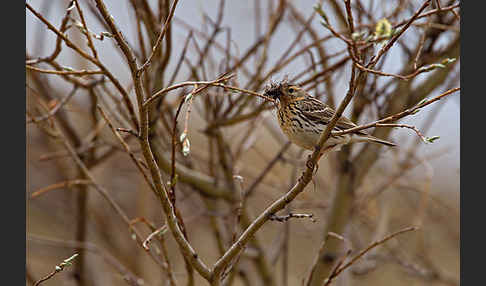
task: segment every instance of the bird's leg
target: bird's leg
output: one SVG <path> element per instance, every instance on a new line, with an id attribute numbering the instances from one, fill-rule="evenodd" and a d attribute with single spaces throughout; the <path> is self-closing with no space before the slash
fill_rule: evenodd
<path id="1" fill-rule="evenodd" d="M 319 161 L 321 157 L 325 154 L 330 152 L 334 150 L 334 148 L 338 147 L 338 144 L 336 144 L 328 146 L 322 150 L 321 151 L 318 157 L 318 160 L 316 161 Z"/>
<path id="2" fill-rule="evenodd" d="M 318 156 L 318 158 L 316 162 L 316 166 L 315 173 L 317 173 L 319 166 L 319 161 L 323 155 L 330 151 L 334 146 L 335 146 L 337 145 L 332 145 L 327 147 L 322 150 L 321 151 Z"/>

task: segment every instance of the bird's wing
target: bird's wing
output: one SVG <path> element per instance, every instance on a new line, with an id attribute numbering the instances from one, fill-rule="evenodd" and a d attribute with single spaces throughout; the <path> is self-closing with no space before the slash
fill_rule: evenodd
<path id="1" fill-rule="evenodd" d="M 317 121 L 321 121 L 322 124 L 328 124 L 335 112 L 333 109 L 315 98 L 309 97 L 307 102 L 303 102 L 302 113 L 307 117 L 312 120 Z M 338 119 L 335 129 L 339 130 L 343 130 L 351 128 L 358 126 L 350 120 L 343 116 Z M 364 135 L 367 134 L 361 131 L 356 132 L 356 133 Z"/>

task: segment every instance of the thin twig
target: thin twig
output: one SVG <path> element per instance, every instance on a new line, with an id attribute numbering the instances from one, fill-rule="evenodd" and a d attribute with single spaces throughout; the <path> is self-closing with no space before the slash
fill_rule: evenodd
<path id="1" fill-rule="evenodd" d="M 152 49 L 152 51 L 149 57 L 145 63 L 137 70 L 137 76 L 140 77 L 142 73 L 146 70 L 148 66 L 150 66 L 151 62 L 161 43 L 163 38 L 165 35 L 167 31 L 175 11 L 175 9 L 179 0 L 174 0 L 169 14 L 165 22 L 162 30 L 158 37 L 155 45 Z"/>
<path id="2" fill-rule="evenodd" d="M 414 14 L 409 20 L 407 20 L 403 28 L 402 28 L 396 33 L 393 36 L 378 52 L 370 61 L 366 66 L 366 68 L 372 69 L 378 61 L 394 44 L 398 39 L 411 25 L 415 20 L 417 20 L 420 14 L 423 10 L 429 6 L 432 0 L 426 0 L 422 5 Z"/>
<path id="3" fill-rule="evenodd" d="M 149 251 L 149 247 L 148 244 L 150 243 L 154 236 L 159 235 L 163 235 L 167 229 L 167 225 L 164 225 L 158 229 L 154 231 L 146 238 L 142 244 L 145 250 Z"/>
<path id="4" fill-rule="evenodd" d="M 60 71 L 56 70 L 47 70 L 38 68 L 30 65 L 26 65 L 27 69 L 42 73 L 52 74 L 63 75 L 75 75 L 80 76 L 98 74 L 104 74 L 104 71 L 100 70 L 93 71 L 85 70 L 64 70 Z"/>
<path id="5" fill-rule="evenodd" d="M 288 214 L 281 216 L 275 215 L 271 215 L 270 218 L 271 221 L 285 222 L 292 218 L 309 218 L 311 222 L 316 222 L 316 221 L 313 214 L 303 214 L 293 213 L 289 212 Z"/>
<path id="6" fill-rule="evenodd" d="M 282 157 L 282 156 L 290 146 L 290 141 L 289 141 L 284 144 L 284 145 L 274 158 L 271 160 L 265 168 L 258 176 L 253 182 L 243 193 L 243 197 L 247 197 L 251 195 L 256 188 L 263 180 L 273 167 Z"/>
<path id="7" fill-rule="evenodd" d="M 118 260 L 108 252 L 104 249 L 99 247 L 95 244 L 90 242 L 84 242 L 62 239 L 49 238 L 31 234 L 28 234 L 26 239 L 27 241 L 45 245 L 65 248 L 76 249 L 80 249 L 84 251 L 88 251 L 101 257 L 107 264 L 112 266 L 123 278 L 129 285 L 136 286 L 142 286 L 138 283 L 142 281 L 139 277 L 136 276 Z"/>
<path id="8" fill-rule="evenodd" d="M 138 128 L 138 121 L 135 115 L 133 105 L 130 100 L 128 94 L 122 86 L 118 79 L 110 72 L 108 70 L 98 59 L 91 56 L 85 52 L 71 41 L 67 37 L 64 33 L 56 29 L 56 28 L 31 6 L 26 2 L 26 7 L 40 20 L 52 31 L 60 38 L 64 41 L 66 45 L 78 53 L 82 57 L 88 60 L 100 68 L 120 92 L 124 100 L 124 102 L 128 110 L 133 124 Z M 103 2 L 99 2 L 102 0 L 97 0 L 98 5 L 106 10 L 106 8 Z M 128 61 L 136 64 L 134 58 L 132 61 Z M 121 37 L 121 34 L 117 34 L 116 37 Z M 130 49 L 127 44 L 126 49 Z M 113 21 L 110 22 L 114 25 Z M 116 28 L 115 31 L 119 31 Z"/>
<path id="9" fill-rule="evenodd" d="M 267 97 L 259 93 L 254 92 L 249 90 L 242 89 L 238 87 L 227 85 L 220 83 L 227 80 L 233 77 L 235 75 L 230 75 L 218 79 L 213 81 L 191 81 L 179 83 L 159 91 L 154 94 L 147 100 L 143 104 L 144 108 L 145 108 L 155 102 L 156 99 L 162 95 L 170 91 L 187 86 L 200 85 L 207 85 L 221 87 L 227 89 L 249 94 L 262 98 L 269 101 L 276 102 L 271 98 Z"/>
<path id="10" fill-rule="evenodd" d="M 413 107 L 406 110 L 393 115 L 371 123 L 358 126 L 348 129 L 341 131 L 333 131 L 332 134 L 334 136 L 342 135 L 374 127 L 378 124 L 382 124 L 395 121 L 406 116 L 413 114 L 418 110 L 455 92 L 459 91 L 461 89 L 458 87 L 449 90 L 429 100 L 425 100 Z"/>
<path id="11" fill-rule="evenodd" d="M 56 265 L 55 270 L 43 278 L 34 283 L 34 286 L 37 286 L 46 281 L 50 279 L 58 273 L 62 272 L 65 268 L 72 265 L 71 261 L 72 262 L 78 255 L 79 254 L 75 254 L 70 257 L 66 259 L 61 263 L 58 265 Z"/>
<path id="12" fill-rule="evenodd" d="M 422 73 L 427 72 L 435 68 L 434 67 L 433 65 L 426 66 L 419 68 L 415 69 L 415 71 L 410 74 L 403 76 L 403 75 L 387 73 L 380 71 L 367 68 L 363 66 L 357 62 L 354 62 L 354 65 L 360 69 L 360 70 L 371 73 L 383 76 L 392 77 L 407 81 L 413 78 Z"/>
<path id="13" fill-rule="evenodd" d="M 336 270 L 326 279 L 325 286 L 330 285 L 330 284 L 335 277 L 336 277 L 343 271 L 352 265 L 359 259 L 368 252 L 374 248 L 382 244 L 398 235 L 408 232 L 417 230 L 419 228 L 417 227 L 408 227 L 391 234 L 378 241 L 376 241 L 372 243 L 367 247 L 361 251 L 348 262 L 342 266 L 340 267 L 336 267 Z"/>
<path id="14" fill-rule="evenodd" d="M 60 110 L 62 106 L 64 106 L 75 93 L 77 89 L 76 85 L 71 92 L 58 103 L 46 114 L 42 116 L 30 118 L 27 122 L 27 124 L 33 122 L 38 122 L 49 119 L 49 118 L 53 116 Z"/>
<path id="15" fill-rule="evenodd" d="M 146 173 L 143 167 L 147 168 L 147 166 L 143 164 L 143 162 L 136 158 L 135 154 L 132 152 L 130 147 L 120 135 L 114 127 L 113 124 L 104 111 L 102 107 L 98 105 L 97 108 L 104 119 L 110 128 L 110 129 L 115 137 L 116 137 L 137 167 L 140 172 L 143 176 L 146 182 L 150 188 L 154 189 L 153 185 L 151 181 Z M 140 139 L 139 135 L 133 135 Z"/>
<path id="16" fill-rule="evenodd" d="M 121 127 L 115 129 L 117 130 L 115 131 L 127 133 L 134 136 L 135 137 L 139 139 L 140 139 L 139 134 L 137 134 L 137 132 L 131 129 L 123 128 L 119 128 Z"/>
<path id="17" fill-rule="evenodd" d="M 92 183 L 90 180 L 76 179 L 72 180 L 69 180 L 58 183 L 56 183 L 40 189 L 36 191 L 31 194 L 30 198 L 34 198 L 52 190 L 64 188 L 69 188 L 75 185 L 91 185 Z"/>
<path id="18" fill-rule="evenodd" d="M 402 128 L 407 128 L 413 130 L 419 137 L 422 141 L 426 143 L 430 143 L 427 139 L 420 131 L 417 127 L 411 125 L 401 124 L 382 124 L 378 123 L 377 125 L 376 123 L 376 127 L 383 127 Z"/>
<path id="19" fill-rule="evenodd" d="M 88 45 L 92 52 L 94 57 L 98 59 L 98 55 L 93 43 L 91 36 L 84 17 L 83 12 L 79 5 L 78 0 L 74 0 L 75 4 L 81 20 L 82 25 L 86 32 L 85 34 L 88 41 Z"/>
<path id="20" fill-rule="evenodd" d="M 454 9 L 456 8 L 460 8 L 460 3 L 438 9 L 431 10 L 423 14 L 417 16 L 416 19 L 420 19 L 426 17 L 442 12 L 451 11 L 454 13 L 455 12 Z M 409 21 L 405 20 L 401 22 L 395 25 L 394 24 L 394 29 L 395 29 L 404 25 Z"/>

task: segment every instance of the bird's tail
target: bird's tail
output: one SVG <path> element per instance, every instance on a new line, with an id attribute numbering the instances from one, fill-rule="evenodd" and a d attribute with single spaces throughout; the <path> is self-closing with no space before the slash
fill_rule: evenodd
<path id="1" fill-rule="evenodd" d="M 378 138 L 370 135 L 366 135 L 364 136 L 359 136 L 359 141 L 369 142 L 386 145 L 392 147 L 398 146 L 397 145 L 391 142 L 384 140 Z"/>

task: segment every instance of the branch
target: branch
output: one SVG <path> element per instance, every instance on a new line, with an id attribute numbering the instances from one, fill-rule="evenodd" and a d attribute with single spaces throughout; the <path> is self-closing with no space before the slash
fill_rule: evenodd
<path id="1" fill-rule="evenodd" d="M 367 72 L 383 76 L 392 77 L 407 81 L 413 78 L 422 73 L 430 71 L 440 67 L 444 67 L 444 65 L 442 64 L 434 64 L 423 66 L 419 68 L 416 68 L 415 71 L 410 74 L 403 76 L 403 75 L 387 73 L 380 71 L 367 68 L 355 61 L 354 64 L 357 67 L 361 70 Z"/>
<path id="2" fill-rule="evenodd" d="M 32 242 L 51 246 L 67 248 L 80 249 L 84 251 L 89 251 L 95 254 L 100 256 L 105 262 L 113 267 L 129 285 L 136 286 L 141 286 L 142 284 L 138 282 L 144 281 L 141 278 L 136 276 L 119 261 L 117 259 L 104 249 L 99 247 L 95 244 L 90 242 L 83 242 L 70 240 L 49 238 L 30 234 L 28 234 L 25 240 Z"/>
<path id="3" fill-rule="evenodd" d="M 279 216 L 275 215 L 271 215 L 270 220 L 274 221 L 283 222 L 287 222 L 289 219 L 294 218 L 309 218 L 311 222 L 316 222 L 316 221 L 313 217 L 315 216 L 312 214 L 304 214 L 290 213 L 286 214 L 288 215 Z"/>
<path id="4" fill-rule="evenodd" d="M 407 22 L 406 20 L 405 26 L 398 31 L 388 42 L 383 48 L 379 50 L 377 54 L 373 57 L 367 65 L 366 68 L 370 68 L 372 69 L 381 57 L 382 56 L 389 50 L 398 39 L 411 25 L 414 21 L 418 19 L 418 17 L 423 10 L 427 7 L 428 7 L 431 2 L 431 0 L 426 0 L 422 5 L 414 14 Z"/>
<path id="5" fill-rule="evenodd" d="M 411 125 L 401 124 L 376 124 L 376 127 L 382 127 L 401 128 L 407 128 L 413 130 L 421 140 L 425 143 L 431 143 L 431 139 L 432 141 L 439 138 L 437 137 L 432 137 L 432 139 L 423 135 L 417 127 Z"/>
<path id="6" fill-rule="evenodd" d="M 384 243 L 392 238 L 396 236 L 407 232 L 414 231 L 418 229 L 418 227 L 408 227 L 406 228 L 398 231 L 389 235 L 382 239 L 378 241 L 376 241 L 371 244 L 366 248 L 361 251 L 348 262 L 342 266 L 338 266 L 325 281 L 325 286 L 330 285 L 331 282 L 343 271 L 348 268 L 364 255 L 371 250 L 376 247 Z"/>
<path id="7" fill-rule="evenodd" d="M 34 198 L 52 190 L 64 188 L 69 188 L 75 185 L 90 185 L 93 183 L 89 180 L 77 179 L 73 180 L 69 180 L 58 183 L 56 183 L 40 189 L 36 191 L 31 194 L 30 198 Z"/>
<path id="8" fill-rule="evenodd" d="M 445 97 L 451 94 L 460 90 L 460 88 L 458 87 L 449 90 L 443 93 L 436 97 L 429 100 L 424 100 L 415 106 L 406 110 L 374 122 L 358 126 L 348 129 L 341 131 L 336 131 L 332 132 L 332 136 L 337 136 L 355 132 L 366 129 L 374 127 L 379 127 L 379 125 L 383 125 L 385 123 L 397 121 L 399 119 L 412 114 L 416 113 L 420 109 Z M 406 127 L 404 126 L 385 126 L 388 127 Z"/>
<path id="9" fill-rule="evenodd" d="M 163 235 L 167 230 L 167 225 L 163 225 L 162 227 L 154 231 L 144 240 L 143 244 L 142 244 L 145 250 L 149 251 L 149 248 L 148 244 L 150 243 L 154 236 L 159 235 Z"/>
<path id="10" fill-rule="evenodd" d="M 106 114 L 102 108 L 98 104 L 97 108 L 108 125 L 114 136 L 116 137 L 137 167 L 139 171 L 143 176 L 146 182 L 151 189 L 155 189 L 152 183 L 145 172 L 144 167 L 147 168 L 147 167 L 143 165 L 141 161 L 135 157 L 135 155 L 131 150 L 129 146 L 117 131 L 118 131 L 118 130 L 114 128 L 113 124 Z M 120 131 L 125 132 L 125 130 L 120 130 Z M 130 132 L 129 132 L 127 133 L 134 134 Z M 135 137 L 139 138 L 138 135 Z"/>
<path id="11" fill-rule="evenodd" d="M 47 70 L 34 67 L 30 65 L 26 65 L 27 69 L 43 73 L 51 74 L 64 75 L 75 75 L 79 76 L 97 74 L 104 74 L 104 71 L 100 70 L 93 71 L 83 70 L 64 70 L 60 71 L 56 70 Z"/>
<path id="12" fill-rule="evenodd" d="M 179 0 L 174 0 L 174 2 L 172 6 L 169 14 L 165 22 L 162 30 L 157 40 L 155 45 L 152 49 L 152 51 L 149 57 L 145 63 L 137 70 L 137 77 L 140 77 L 143 72 L 150 66 L 152 59 L 154 56 L 163 38 L 166 33 L 174 14 L 175 10 L 176 7 Z"/>
<path id="13" fill-rule="evenodd" d="M 63 271 L 66 267 L 70 266 L 73 264 L 71 263 L 78 255 L 79 254 L 75 254 L 70 257 L 66 259 L 61 263 L 58 265 L 56 265 L 55 270 L 49 274 L 45 277 L 35 282 L 34 286 L 37 286 L 53 277 L 54 276 L 58 273 Z"/>
<path id="14" fill-rule="evenodd" d="M 230 79 L 235 76 L 233 75 L 224 76 L 212 81 L 190 81 L 179 83 L 161 90 L 152 95 L 150 98 L 143 103 L 144 108 L 146 108 L 155 102 L 157 98 L 170 91 L 180 88 L 188 86 L 201 85 L 205 85 L 221 87 L 227 89 L 241 92 L 256 96 L 270 101 L 275 102 L 273 99 L 252 91 L 233 86 L 226 85 L 221 83 Z"/>
<path id="15" fill-rule="evenodd" d="M 351 80 L 350 90 L 331 119 L 321 136 L 318 145 L 308 160 L 307 168 L 298 180 L 297 184 L 283 196 L 273 203 L 258 216 L 243 233 L 238 239 L 214 265 L 211 281 L 219 280 L 221 273 L 246 245 L 257 231 L 277 212 L 281 210 L 294 199 L 299 194 L 300 194 L 311 180 L 313 176 L 315 166 L 320 157 L 322 147 L 330 136 L 332 130 L 343 113 L 345 108 L 349 103 L 354 94 L 353 92 L 354 68 Z"/>
<path id="16" fill-rule="evenodd" d="M 176 216 L 174 212 L 174 208 L 171 203 L 168 196 L 167 189 L 163 181 L 158 167 L 151 149 L 148 137 L 149 133 L 149 128 L 148 107 L 143 105 L 144 101 L 144 92 L 141 80 L 141 74 L 139 74 L 135 56 L 120 32 L 102 0 L 95 0 L 99 11 L 110 28 L 118 45 L 127 59 L 135 89 L 135 92 L 139 108 L 139 113 L 141 122 L 139 126 L 140 130 L 139 134 L 141 138 L 140 142 L 144 157 L 149 168 L 155 187 L 154 191 L 159 199 L 165 212 L 168 225 L 185 258 L 204 278 L 208 279 L 210 276 L 210 271 L 204 263 L 199 259 L 197 254 L 185 237 L 180 228 L 177 222 Z"/>
<path id="17" fill-rule="evenodd" d="M 75 4 L 80 17 L 81 21 L 83 27 L 86 32 L 85 34 L 88 41 L 88 45 L 91 50 L 94 57 L 98 59 L 98 55 L 93 43 L 92 38 L 91 40 L 91 35 L 87 26 L 82 9 L 80 7 L 78 0 L 74 0 Z"/>
<path id="18" fill-rule="evenodd" d="M 211 278 L 213 282 L 218 279 L 221 273 L 238 253 L 242 250 L 252 237 L 263 225 L 267 221 L 278 211 L 281 210 L 299 194 L 303 191 L 312 178 L 315 166 L 321 155 L 321 150 L 325 143 L 331 135 L 332 130 L 343 113 L 345 108 L 350 102 L 354 94 L 355 88 L 355 71 L 353 68 L 350 82 L 350 86 L 348 92 L 329 122 L 321 136 L 319 142 L 314 151 L 309 157 L 307 164 L 306 163 L 307 168 L 298 180 L 297 184 L 288 192 L 271 205 L 259 216 L 252 223 L 239 238 L 214 265 L 213 274 Z"/>
<path id="19" fill-rule="evenodd" d="M 26 2 L 26 7 L 40 20 L 61 39 L 66 43 L 66 45 L 78 53 L 79 55 L 88 60 L 100 68 L 104 73 L 112 82 L 121 94 L 127 108 L 130 114 L 133 123 L 138 129 L 138 121 L 135 115 L 133 106 L 129 98 L 128 94 L 122 86 L 121 84 L 113 75 L 97 58 L 93 57 L 86 53 L 68 39 L 66 35 L 57 29 L 48 21 L 40 14 L 36 11 Z M 97 0 L 97 4 L 101 7 L 106 11 L 106 8 L 101 0 Z M 107 17 L 111 22 L 113 22 L 107 12 L 105 16 L 105 21 Z M 129 63 L 136 64 L 134 58 L 131 62 L 129 59 Z M 115 34 L 115 38 L 120 36 L 119 34 Z M 119 32 L 118 31 L 115 26 L 115 31 Z M 129 50 L 128 44 L 126 47 Z"/>
<path id="20" fill-rule="evenodd" d="M 442 12 L 450 11 L 454 13 L 456 12 L 452 9 L 459 8 L 460 8 L 460 3 L 438 9 L 431 10 L 421 15 L 419 15 L 415 18 L 418 19 L 426 17 Z M 394 26 L 395 29 L 406 24 L 407 22 L 407 20 L 406 20 L 399 23 Z"/>
<path id="21" fill-rule="evenodd" d="M 72 96 L 74 96 L 75 93 L 77 89 L 77 87 L 74 87 L 72 91 L 58 103 L 46 114 L 42 116 L 30 118 L 27 122 L 27 124 L 30 123 L 34 122 L 35 123 L 41 121 L 46 120 L 53 116 L 60 110 L 62 106 L 66 104 Z"/>

